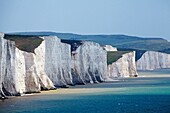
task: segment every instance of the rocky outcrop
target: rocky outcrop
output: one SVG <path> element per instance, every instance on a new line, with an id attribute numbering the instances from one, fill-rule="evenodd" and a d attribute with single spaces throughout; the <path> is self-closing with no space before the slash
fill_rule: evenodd
<path id="1" fill-rule="evenodd" d="M 40 92 L 40 90 L 44 90 L 53 89 L 58 86 L 60 87 L 73 84 L 72 80 L 71 69 L 71 52 L 70 45 L 63 43 L 61 43 L 60 39 L 54 36 L 50 37 L 51 36 L 45 37 L 38 37 L 44 40 L 42 42 L 36 49 L 35 47 L 34 53 L 20 50 L 20 49 L 15 46 L 15 40 L 13 41 L 8 40 L 4 39 L 4 34 L 1 34 L 0 45 L 1 45 L 0 52 L 1 57 L 0 58 L 0 74 L 1 72 L 0 79 L 0 91 L 1 95 L 19 95 L 25 93 Z"/>
<path id="2" fill-rule="evenodd" d="M 36 67 L 36 74 L 38 77 L 39 82 L 41 89 L 42 90 L 46 90 L 55 88 L 54 87 L 54 85 L 51 80 L 48 76 L 45 71 L 45 62 L 46 64 L 45 59 L 45 41 L 41 41 L 43 42 L 34 50 L 33 59 L 32 59 L 35 64 L 34 63 L 34 67 Z"/>
<path id="3" fill-rule="evenodd" d="M 107 68 L 108 76 L 109 78 L 114 79 L 120 77 L 133 77 L 138 75 L 137 71 L 136 71 L 135 56 L 135 51 L 131 52 L 128 52 L 124 54 L 122 54 L 122 56 L 116 61 L 110 64 L 108 64 Z M 116 54 L 118 53 L 114 53 L 112 54 Z"/>
<path id="4" fill-rule="evenodd" d="M 54 88 L 54 86 L 50 79 L 48 77 L 45 73 L 44 69 L 44 63 L 46 63 L 42 61 L 44 61 L 43 51 L 38 51 L 41 50 L 42 50 L 43 42 L 37 49 L 36 47 L 35 53 L 28 52 L 17 49 L 19 48 L 14 49 L 16 50 L 15 67 L 15 74 L 17 77 L 16 87 L 18 92 L 21 94 L 25 93 L 40 92 L 41 89 L 50 89 Z M 41 54 L 38 53 L 41 52 Z"/>
<path id="5" fill-rule="evenodd" d="M 16 95 L 17 93 L 16 89 L 16 85 L 15 82 L 16 84 L 15 68 L 15 43 L 11 41 L 3 39 L 4 35 L 3 33 L 0 33 L 0 47 L 1 45 L 0 50 L 0 92 L 2 96 L 9 95 Z"/>
<path id="6" fill-rule="evenodd" d="M 17 77 L 15 85 L 17 86 L 16 89 L 20 94 L 22 94 L 26 92 L 26 82 L 27 82 L 25 78 L 26 76 L 26 72 L 25 61 L 24 54 L 23 56 L 24 51 L 22 51 L 17 48 L 15 50 L 16 55 L 15 53 L 15 76 L 17 76 L 16 79 Z"/>
<path id="7" fill-rule="evenodd" d="M 36 92 L 40 91 L 39 84 L 39 80 L 36 75 L 36 70 L 35 66 L 31 66 L 35 64 L 33 60 L 32 59 L 34 55 L 33 53 L 29 53 L 22 51 L 15 47 L 15 42 L 8 40 L 7 40 L 2 37 L 5 37 L 1 35 L 0 43 L 1 47 L 1 54 L 0 61 L 1 65 L 0 70 L 1 73 L 0 78 L 1 78 L 0 82 L 1 86 L 0 87 L 1 91 L 1 95 L 6 95 L 10 96 L 15 95 L 19 95 L 23 93 L 30 92 Z"/>
<path id="8" fill-rule="evenodd" d="M 20 54 L 20 61 L 22 57 L 23 55 L 24 60 L 21 61 L 20 65 L 23 65 L 19 67 L 25 67 L 25 72 L 17 70 L 20 68 L 16 68 L 19 76 L 22 72 L 23 74 L 19 77 L 22 78 L 23 76 L 25 77 L 21 80 L 25 79 L 25 88 L 25 92 L 39 92 L 40 90 L 44 90 L 53 89 L 58 86 L 64 86 L 68 84 L 74 84 L 72 83 L 71 68 L 71 56 L 70 47 L 68 44 L 64 44 L 59 41 L 61 40 L 54 36 L 55 37 L 39 37 L 43 39 L 42 43 L 34 50 L 34 53 L 18 50 L 17 54 Z M 21 82 L 19 83 L 24 83 L 24 82 Z"/>
<path id="9" fill-rule="evenodd" d="M 75 51 L 72 51 L 72 68 L 73 82 L 76 84 L 96 83 L 107 80 L 107 54 L 105 50 L 103 50 L 102 46 L 101 48 L 99 44 L 92 42 L 85 41 L 80 45 L 79 46 Z"/>
<path id="10" fill-rule="evenodd" d="M 159 52 L 152 51 L 148 51 L 144 53 L 140 59 L 136 62 L 137 68 L 137 70 L 150 70 L 159 69 L 166 68 L 170 68 L 170 54 L 163 53 Z"/>
<path id="11" fill-rule="evenodd" d="M 48 76 L 55 86 L 64 86 L 68 84 L 74 84 L 72 83 L 71 68 L 71 54 L 70 45 L 62 43 L 61 44 L 61 40 L 55 36 L 50 36 L 52 37 L 41 37 L 44 39 L 45 43 L 44 50 L 45 48 L 45 57 L 44 55 L 45 61 L 45 72 Z"/>

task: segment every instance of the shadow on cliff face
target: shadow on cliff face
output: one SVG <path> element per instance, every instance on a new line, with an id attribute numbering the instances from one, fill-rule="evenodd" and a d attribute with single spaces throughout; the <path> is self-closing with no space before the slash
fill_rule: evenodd
<path id="1" fill-rule="evenodd" d="M 79 40 L 67 40 L 61 39 L 62 44 L 63 43 L 67 43 L 67 44 L 71 45 L 71 52 L 73 51 L 77 51 L 76 50 L 79 46 L 83 44 L 83 41 Z"/>
<path id="2" fill-rule="evenodd" d="M 43 40 L 44 39 L 42 39 L 37 36 L 33 36 L 29 35 L 31 36 L 27 35 L 29 36 L 23 35 L 13 35 L 5 34 L 4 38 L 8 40 L 15 41 L 16 47 L 21 50 L 28 52 L 30 52 L 34 53 L 35 48 L 36 48 L 40 45 Z"/>

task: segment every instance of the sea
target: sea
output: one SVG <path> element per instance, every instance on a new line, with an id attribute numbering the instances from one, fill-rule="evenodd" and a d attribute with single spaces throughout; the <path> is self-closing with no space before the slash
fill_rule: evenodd
<path id="1" fill-rule="evenodd" d="M 55 93 L 46 93 L 30 95 L 19 97 L 13 97 L 8 99 L 4 101 L 0 101 L 0 113 L 170 113 L 170 69 L 160 69 L 162 70 L 146 71 L 139 71 L 139 76 L 135 78 L 120 78 L 119 80 L 111 82 L 97 84 L 77 85 L 79 86 L 70 87 L 69 90 L 65 89 L 65 93 L 57 93 L 57 89 Z M 66 92 L 72 91 L 72 93 L 68 93 Z"/>

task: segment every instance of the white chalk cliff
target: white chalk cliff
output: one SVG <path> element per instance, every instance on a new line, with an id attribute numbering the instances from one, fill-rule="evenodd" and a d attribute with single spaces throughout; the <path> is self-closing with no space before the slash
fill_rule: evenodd
<path id="1" fill-rule="evenodd" d="M 0 91 L 1 95 L 16 95 L 17 93 L 16 89 L 16 85 L 15 82 L 16 84 L 15 68 L 15 43 L 11 41 L 3 39 L 4 35 L 3 33 L 0 33 L 0 47 L 1 45 L 0 50 Z M 7 94 L 4 94 L 4 90 L 5 92 Z"/>
<path id="2" fill-rule="evenodd" d="M 120 59 L 107 66 L 107 51 L 105 50 L 97 43 L 85 41 L 82 42 L 77 45 L 76 46 L 76 42 L 72 41 L 73 45 L 61 41 L 58 37 L 54 36 L 40 36 L 38 37 L 41 41 L 31 52 L 26 50 L 21 49 L 17 44 L 18 40 L 8 38 L 2 33 L 0 33 L 0 92 L 0 96 L 4 96 L 19 95 L 26 93 L 30 93 L 39 92 L 42 90 L 46 90 L 53 89 L 57 87 L 66 87 L 69 85 L 82 84 L 93 83 L 97 83 L 105 81 L 110 81 L 114 79 L 112 78 L 119 77 L 125 77 L 130 76 L 137 75 L 135 64 L 135 53 L 131 52 L 123 55 Z M 117 49 L 107 45 L 105 49 L 112 51 L 116 51 Z M 35 36 L 29 39 L 36 41 Z M 26 37 L 20 36 L 20 38 L 25 40 Z M 28 49 L 31 46 L 27 45 Z M 11 40 L 16 40 L 12 42 Z M 27 39 L 26 45 L 28 41 Z"/>
<path id="3" fill-rule="evenodd" d="M 34 50 L 34 53 L 22 51 L 17 48 L 16 49 L 16 64 L 18 64 L 16 68 L 16 75 L 18 75 L 20 80 L 20 82 L 18 82 L 19 86 L 23 86 L 17 89 L 19 89 L 19 93 L 25 93 L 30 92 L 28 93 L 34 92 L 38 92 L 42 89 L 45 90 L 50 89 L 54 89 L 56 85 L 57 86 L 61 86 L 69 84 L 72 84 L 71 68 L 71 58 L 70 47 L 68 44 L 64 44 L 59 41 L 61 40 L 54 36 L 52 37 L 39 37 L 43 39 L 42 43 Z"/>
<path id="4" fill-rule="evenodd" d="M 68 85 L 78 84 L 95 83 L 107 80 L 107 66 L 106 61 L 107 59 L 106 52 L 99 44 L 91 42 L 85 42 L 76 49 L 76 54 L 72 54 L 70 45 L 65 43 L 61 43 L 61 40 L 55 36 L 38 37 L 44 40 L 41 43 L 38 47 L 34 49 L 34 52 L 29 52 L 21 50 L 17 47 L 16 48 L 15 42 L 8 39 L 4 39 L 4 35 L 2 32 L 0 35 L 0 66 L 0 91 L 1 95 L 18 95 L 26 93 L 40 92 L 40 90 L 53 89 L 56 87 L 60 87 Z"/>
<path id="5" fill-rule="evenodd" d="M 73 82 L 76 84 L 96 83 L 107 80 L 107 62 L 106 64 L 107 58 L 107 54 L 105 50 L 97 43 L 85 41 L 74 51 L 72 51 L 72 68 Z"/>
<path id="6" fill-rule="evenodd" d="M 44 45 L 45 53 L 44 57 L 45 63 L 45 64 L 44 68 L 45 72 L 48 76 L 55 86 L 63 86 L 69 84 L 74 84 L 72 83 L 71 68 L 71 54 L 70 45 L 62 43 L 61 44 L 61 40 L 55 36 L 50 36 L 48 37 L 43 37 L 43 38 L 45 42 L 45 47 Z"/>
<path id="7" fill-rule="evenodd" d="M 114 47 L 110 45 L 105 45 L 103 48 L 107 51 L 117 51 L 117 48 Z"/>
<path id="8" fill-rule="evenodd" d="M 148 51 L 144 53 L 140 59 L 136 62 L 137 68 L 137 70 L 150 70 L 159 69 L 166 68 L 170 68 L 170 54 L 163 53 L 159 52 L 152 51 Z"/>
<path id="9" fill-rule="evenodd" d="M 135 58 L 135 51 L 131 52 L 129 52 L 124 54 L 116 61 L 110 64 L 108 64 L 107 69 L 108 76 L 110 79 L 114 79 L 120 77 L 130 77 L 137 76 L 138 74 L 136 69 Z M 111 49 L 107 50 L 110 51 L 110 50 Z"/>
<path id="10" fill-rule="evenodd" d="M 20 50 L 16 47 L 15 46 L 15 42 L 8 40 L 4 39 L 4 35 L 2 32 L 0 35 L 0 47 L 1 45 L 0 52 L 0 91 L 1 95 L 16 95 L 24 93 L 38 92 L 42 89 L 51 89 L 56 88 L 53 86 L 61 86 L 69 84 L 69 85 L 74 83 L 72 83 L 71 68 L 71 58 L 70 45 L 62 43 L 61 42 L 57 37 L 39 37 L 43 39 L 42 43 L 34 50 L 34 53 L 24 51 Z"/>

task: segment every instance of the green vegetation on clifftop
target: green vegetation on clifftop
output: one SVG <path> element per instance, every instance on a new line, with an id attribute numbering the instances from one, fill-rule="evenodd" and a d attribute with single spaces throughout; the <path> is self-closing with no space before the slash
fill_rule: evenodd
<path id="1" fill-rule="evenodd" d="M 132 51 L 108 51 L 107 54 L 107 65 L 112 64 L 112 63 L 117 61 L 118 59 L 122 57 L 122 55 L 128 53 Z"/>
<path id="2" fill-rule="evenodd" d="M 30 36 L 16 35 L 8 35 L 6 33 L 4 38 L 8 40 L 15 41 L 16 47 L 21 50 L 28 52 L 33 52 L 34 53 L 35 48 L 36 48 L 40 45 L 43 40 L 43 39 L 40 38 L 36 36 Z"/>

